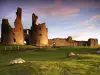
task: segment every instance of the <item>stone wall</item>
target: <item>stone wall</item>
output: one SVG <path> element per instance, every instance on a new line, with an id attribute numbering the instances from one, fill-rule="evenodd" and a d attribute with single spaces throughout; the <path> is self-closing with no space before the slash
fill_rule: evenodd
<path id="1" fill-rule="evenodd" d="M 38 18 L 38 16 L 36 16 L 33 12 L 32 16 L 32 20 L 31 33 L 31 43 L 32 45 L 36 45 L 37 35 L 37 27 L 36 22 Z"/>
<path id="2" fill-rule="evenodd" d="M 65 39 L 49 39 L 48 42 L 49 46 L 53 46 L 55 43 L 55 46 L 73 46 L 73 42 L 69 42 Z"/>
<path id="3" fill-rule="evenodd" d="M 26 45 L 31 45 L 31 36 L 30 33 L 31 35 L 31 30 L 29 29 L 24 29 L 24 40 L 26 43 Z"/>
<path id="4" fill-rule="evenodd" d="M 45 25 L 45 23 L 39 24 L 37 26 L 36 22 L 38 18 L 38 16 L 36 16 L 33 12 L 32 17 L 32 21 L 31 34 L 32 35 L 31 39 L 32 45 L 35 45 L 44 46 L 48 45 L 48 31 Z"/>
<path id="5" fill-rule="evenodd" d="M 31 29 L 23 29 L 22 20 L 22 9 L 18 7 L 17 9 L 15 22 L 14 23 L 15 27 L 13 28 L 11 27 L 8 21 L 8 19 L 4 19 L 2 20 L 1 29 L 1 42 L 5 44 L 17 44 L 24 45 L 24 41 L 28 42 L 26 43 L 28 44 L 42 46 L 47 46 L 47 45 L 51 46 L 55 45 L 56 46 L 98 46 L 98 39 L 95 39 L 91 38 L 87 41 L 79 41 L 73 40 L 70 42 L 69 43 L 68 39 L 58 38 L 52 39 L 48 39 L 48 27 L 47 29 L 45 23 L 38 24 L 38 25 L 36 24 L 38 17 L 39 16 L 36 16 L 33 12 L 32 17 L 32 24 Z"/>
<path id="6" fill-rule="evenodd" d="M 22 9 L 21 8 L 17 8 L 16 17 L 15 23 L 13 24 L 15 24 L 15 28 L 13 30 L 14 38 L 13 36 L 14 40 L 14 44 L 19 44 L 23 45 L 24 43 L 24 37 L 23 26 L 21 20 L 22 15 L 21 17 L 22 13 Z"/>
<path id="7" fill-rule="evenodd" d="M 67 40 L 62 38 L 63 39 L 59 38 L 61 39 L 57 38 L 55 39 L 48 39 L 48 42 L 49 46 L 53 46 L 55 43 L 55 46 L 92 46 L 90 47 L 94 46 L 98 46 L 98 40 L 96 39 L 90 39 L 87 41 L 80 41 L 72 40 L 72 42 L 68 42 Z"/>
<path id="8" fill-rule="evenodd" d="M 94 47 L 94 46 L 98 46 L 98 39 L 95 39 L 92 38 L 88 39 L 88 45 Z"/>
<path id="9" fill-rule="evenodd" d="M 5 44 L 12 44 L 13 42 L 13 38 L 11 37 L 13 37 L 12 33 L 12 29 L 10 25 L 9 24 L 8 19 L 4 19 L 2 20 L 1 29 L 1 42 Z"/>
<path id="10" fill-rule="evenodd" d="M 46 23 L 43 23 L 38 25 L 37 34 L 37 44 L 40 44 L 40 46 L 44 46 L 48 45 L 48 33 L 46 32 L 48 32 L 46 27 L 45 24 Z"/>

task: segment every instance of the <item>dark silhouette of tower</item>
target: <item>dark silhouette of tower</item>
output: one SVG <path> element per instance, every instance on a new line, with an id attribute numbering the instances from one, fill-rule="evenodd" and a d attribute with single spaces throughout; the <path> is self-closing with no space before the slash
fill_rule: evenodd
<path id="1" fill-rule="evenodd" d="M 1 42 L 5 44 L 12 44 L 13 43 L 12 36 L 12 29 L 10 25 L 9 24 L 8 19 L 2 19 L 1 30 Z"/>

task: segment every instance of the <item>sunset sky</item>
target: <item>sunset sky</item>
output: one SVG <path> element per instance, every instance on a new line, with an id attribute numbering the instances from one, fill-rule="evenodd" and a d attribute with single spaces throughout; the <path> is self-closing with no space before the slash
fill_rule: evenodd
<path id="1" fill-rule="evenodd" d="M 51 38 L 57 38 L 57 37 L 62 38 L 66 38 L 71 35 L 74 40 L 88 40 L 88 38 L 98 38 L 100 45 L 100 0 L 0 0 L 0 24 L 1 26 L 2 18 L 6 18 L 8 19 L 11 26 L 14 27 L 14 23 L 16 16 L 16 11 L 17 7 L 21 7 L 22 9 L 22 21 L 24 28 L 29 29 L 31 27 L 32 23 L 32 13 L 35 13 L 38 17 L 39 18 L 37 24 L 45 22 L 48 29 L 48 37 Z M 1 32 L 1 28 L 0 26 L 0 30 Z"/>

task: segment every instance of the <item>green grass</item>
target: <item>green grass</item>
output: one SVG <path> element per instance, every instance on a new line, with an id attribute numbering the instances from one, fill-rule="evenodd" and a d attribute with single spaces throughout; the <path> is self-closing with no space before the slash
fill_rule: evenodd
<path id="1" fill-rule="evenodd" d="M 8 45 L 6 51 L 4 47 L 5 46 L 0 46 L 0 75 L 100 75 L 100 55 L 96 55 L 95 53 L 97 50 L 96 48 L 84 47 L 67 47 L 51 48 L 42 48 L 38 49 L 31 46 L 19 46 L 19 50 L 18 50 L 17 46 L 13 46 L 11 50 L 11 47 L 9 46 Z M 27 61 L 27 63 L 22 64 L 18 64 L 10 66 L 8 65 L 10 60 L 16 59 L 17 58 L 21 58 Z M 68 57 L 68 53 L 71 52 L 71 51 L 75 53 L 79 54 L 79 56 Z"/>

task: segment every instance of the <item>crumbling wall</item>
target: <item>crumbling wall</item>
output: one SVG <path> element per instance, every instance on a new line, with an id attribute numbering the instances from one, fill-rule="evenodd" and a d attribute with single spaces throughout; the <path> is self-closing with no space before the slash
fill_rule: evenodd
<path id="1" fill-rule="evenodd" d="M 26 41 L 26 45 L 30 45 L 31 43 L 31 37 L 30 33 L 31 35 L 31 30 L 29 29 L 24 29 L 24 41 Z"/>
<path id="2" fill-rule="evenodd" d="M 14 37 L 13 36 L 14 42 L 14 44 L 19 44 L 23 45 L 24 43 L 24 37 L 23 26 L 21 20 L 22 15 L 21 17 L 22 13 L 22 9 L 21 8 L 17 8 L 16 17 L 15 24 L 14 22 L 15 26 L 15 27 L 13 31 Z"/>
<path id="3" fill-rule="evenodd" d="M 95 39 L 92 38 L 88 39 L 88 46 L 95 47 L 93 46 L 98 46 L 98 39 Z"/>
<path id="4" fill-rule="evenodd" d="M 55 46 L 73 46 L 73 42 L 69 42 L 65 39 L 49 39 L 48 42 L 49 46 L 53 46 L 55 43 Z"/>
<path id="5" fill-rule="evenodd" d="M 33 12 L 32 16 L 32 20 L 31 33 L 31 43 L 32 45 L 36 45 L 37 35 L 37 27 L 36 22 L 38 18 L 38 16 L 36 16 Z"/>
<path id="6" fill-rule="evenodd" d="M 87 41 L 74 41 L 74 46 L 88 46 Z"/>
<path id="7" fill-rule="evenodd" d="M 72 40 L 72 42 L 68 42 L 66 39 L 60 38 L 56 38 L 54 39 L 48 39 L 48 42 L 49 46 L 53 46 L 54 42 L 55 44 L 55 46 L 88 46 L 88 42 L 86 41 L 78 41 Z"/>
<path id="8" fill-rule="evenodd" d="M 41 46 L 47 46 L 48 44 L 48 31 L 45 25 L 45 23 L 40 24 L 38 25 L 37 34 L 37 39 L 36 43 Z"/>
<path id="9" fill-rule="evenodd" d="M 12 29 L 10 25 L 9 24 L 8 19 L 4 19 L 2 20 L 1 29 L 1 42 L 5 44 L 13 44 L 13 38 L 11 37 L 13 37 L 12 33 Z"/>
<path id="10" fill-rule="evenodd" d="M 45 25 L 45 23 L 44 23 L 37 25 L 36 22 L 38 18 L 38 16 L 36 16 L 33 12 L 32 17 L 32 21 L 31 34 L 31 39 L 32 45 L 35 45 L 44 46 L 48 45 L 48 30 Z"/>

